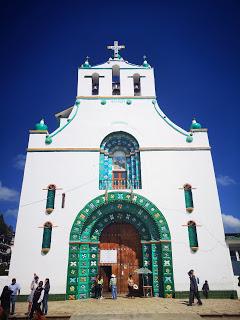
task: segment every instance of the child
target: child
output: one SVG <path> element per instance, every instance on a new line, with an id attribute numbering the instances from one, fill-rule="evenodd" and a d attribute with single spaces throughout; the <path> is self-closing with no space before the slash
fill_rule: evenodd
<path id="1" fill-rule="evenodd" d="M 206 299 L 208 299 L 209 287 L 208 282 L 209 281 L 205 280 L 205 283 L 204 283 L 202 288 L 203 294 Z"/>

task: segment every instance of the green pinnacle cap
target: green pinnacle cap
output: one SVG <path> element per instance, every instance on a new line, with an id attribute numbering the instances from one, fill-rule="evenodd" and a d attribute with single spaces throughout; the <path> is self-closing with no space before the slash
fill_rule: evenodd
<path id="1" fill-rule="evenodd" d="M 194 140 L 193 139 L 192 135 L 188 135 L 186 138 L 186 142 L 190 143 Z"/>
<path id="2" fill-rule="evenodd" d="M 47 144 L 51 144 L 52 142 L 52 138 L 49 136 L 47 136 L 45 140 L 46 145 Z"/>
<path id="3" fill-rule="evenodd" d="M 91 68 L 91 64 L 90 66 L 88 59 L 89 61 L 89 57 L 87 56 L 85 61 L 83 65 L 81 66 L 84 68 Z"/>
<path id="4" fill-rule="evenodd" d="M 143 58 L 144 59 L 143 64 L 144 67 L 150 67 L 150 66 L 147 61 L 146 59 L 148 58 L 144 55 Z"/>
<path id="5" fill-rule="evenodd" d="M 44 123 L 44 119 L 41 119 L 41 121 L 35 125 L 35 130 L 48 130 L 48 128 L 46 124 Z"/>
<path id="6" fill-rule="evenodd" d="M 197 122 L 195 118 L 192 120 L 191 129 L 201 129 L 202 128 L 201 124 Z"/>

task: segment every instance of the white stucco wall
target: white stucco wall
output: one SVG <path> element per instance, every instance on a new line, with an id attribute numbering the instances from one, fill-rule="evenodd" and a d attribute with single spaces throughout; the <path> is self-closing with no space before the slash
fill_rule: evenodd
<path id="1" fill-rule="evenodd" d="M 151 99 L 132 99 L 132 105 L 126 105 L 126 99 L 118 99 L 108 99 L 106 105 L 101 105 L 101 99 L 82 99 L 77 113 L 73 121 L 59 133 L 54 136 L 51 144 L 45 145 L 45 134 L 30 134 L 29 151 L 39 148 L 45 148 L 45 152 L 28 152 L 24 175 L 16 233 L 14 250 L 12 256 L 9 278 L 16 277 L 21 286 L 23 295 L 29 293 L 29 284 L 35 271 L 43 280 L 47 276 L 51 281 L 51 293 L 65 293 L 67 276 L 68 244 L 71 227 L 78 212 L 93 198 L 104 192 L 98 189 L 99 169 L 99 152 L 95 151 L 100 145 L 105 136 L 112 132 L 123 131 L 132 134 L 139 142 L 141 154 L 142 189 L 134 191 L 152 201 L 162 212 L 168 222 L 172 238 L 174 279 L 176 291 L 188 290 L 189 284 L 187 273 L 189 269 L 195 269 L 201 283 L 208 279 L 211 290 L 234 290 L 233 275 L 229 253 L 225 241 L 216 183 L 207 132 L 193 132 L 193 143 L 186 143 L 186 132 L 179 133 L 163 120 L 156 111 Z M 51 249 L 44 257 L 41 252 L 43 225 L 46 221 L 51 221 L 53 225 Z M 188 220 L 194 220 L 197 225 L 199 249 L 196 253 L 192 253 L 189 247 L 187 224 Z M 46 187 L 53 182 L 59 189 L 56 194 L 55 208 L 49 216 L 45 211 L 47 191 Z M 180 188 L 186 183 L 190 183 L 193 188 L 194 211 L 190 214 L 185 211 L 184 191 Z M 155 95 L 154 82 L 152 69 L 146 69 L 146 76 L 150 78 L 148 85 L 142 89 L 146 96 Z M 108 95 L 109 85 L 103 81 L 111 81 L 111 70 L 100 70 L 106 77 L 99 80 L 103 83 L 102 94 Z M 78 95 L 89 95 L 89 84 L 85 85 L 85 78 L 80 74 L 79 81 Z M 65 208 L 61 209 L 61 195 L 64 191 L 66 195 Z M 129 86 L 122 84 L 122 95 L 129 95 Z M 93 73 L 92 69 L 86 69 L 84 74 Z M 121 76 L 127 79 L 127 73 L 125 69 Z M 93 151 L 80 150 L 80 148 L 93 148 Z M 63 148 L 78 149 L 64 152 Z M 76 106 L 69 117 L 76 111 Z"/>

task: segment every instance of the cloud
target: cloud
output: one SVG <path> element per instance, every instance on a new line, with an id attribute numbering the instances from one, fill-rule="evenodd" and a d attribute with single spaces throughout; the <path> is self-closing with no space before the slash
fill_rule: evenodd
<path id="1" fill-rule="evenodd" d="M 18 154 L 13 160 L 13 164 L 14 168 L 21 170 L 23 170 L 25 165 L 26 157 L 26 155 L 22 154 Z"/>
<path id="2" fill-rule="evenodd" d="M 2 201 L 17 202 L 19 199 L 19 195 L 18 191 L 9 188 L 2 185 L 2 183 L 0 180 L 0 201 Z"/>
<path id="3" fill-rule="evenodd" d="M 222 214 L 222 218 L 224 226 L 224 228 L 229 230 L 230 231 L 235 232 L 233 231 L 237 232 L 240 232 L 240 219 L 235 217 L 231 215 Z"/>
<path id="4" fill-rule="evenodd" d="M 6 212 L 4 214 L 5 216 L 10 217 L 17 217 L 18 211 L 17 207 L 16 209 L 10 209 L 6 210 Z"/>
<path id="5" fill-rule="evenodd" d="M 226 175 L 227 176 L 219 175 L 218 175 L 216 179 L 218 184 L 222 186 L 227 186 L 236 184 L 236 181 L 232 178 Z"/>

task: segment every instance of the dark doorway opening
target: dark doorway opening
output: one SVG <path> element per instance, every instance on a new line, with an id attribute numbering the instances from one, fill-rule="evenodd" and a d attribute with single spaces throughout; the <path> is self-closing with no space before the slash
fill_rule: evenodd
<path id="1" fill-rule="evenodd" d="M 116 275 L 117 279 L 117 287 L 118 293 L 123 294 L 128 294 L 128 280 L 129 274 L 132 274 L 134 283 L 141 287 L 141 282 L 138 275 L 134 271 L 142 266 L 142 257 L 141 242 L 140 237 L 137 230 L 131 224 L 125 223 L 114 223 L 107 226 L 103 231 L 100 237 L 100 242 L 99 246 L 100 250 L 117 250 L 117 259 L 116 263 L 108 264 L 100 264 L 100 270 L 106 266 L 112 268 L 107 270 L 110 272 L 110 277 L 112 273 Z M 109 286 L 109 280 L 108 277 L 104 283 L 104 290 L 110 290 L 105 286 Z M 107 269 L 103 269 L 105 273 Z"/>
<path id="2" fill-rule="evenodd" d="M 112 272 L 112 266 L 100 266 L 100 274 L 102 275 L 103 279 L 103 292 L 109 292 L 111 291 L 109 285 L 110 280 Z"/>

